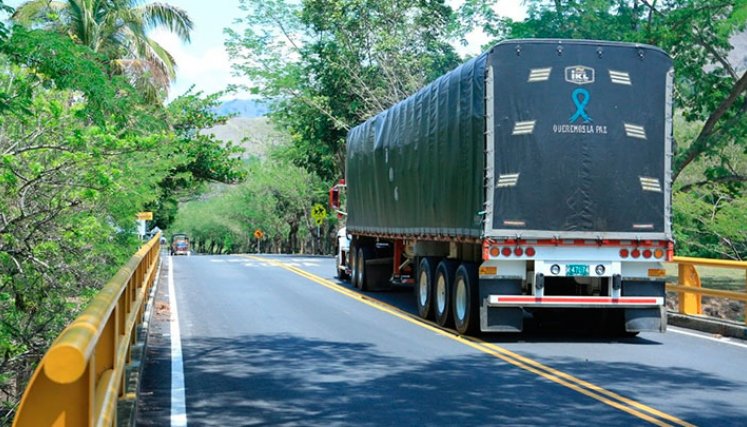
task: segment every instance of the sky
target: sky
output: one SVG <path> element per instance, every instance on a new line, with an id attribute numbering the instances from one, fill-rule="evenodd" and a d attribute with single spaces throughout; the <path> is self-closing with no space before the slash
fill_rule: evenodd
<path id="1" fill-rule="evenodd" d="M 224 28 L 232 26 L 233 20 L 242 16 L 239 6 L 239 0 L 160 0 L 187 11 L 195 24 L 190 44 L 185 44 L 169 32 L 162 30 L 153 31 L 150 36 L 174 56 L 177 66 L 177 78 L 170 89 L 170 99 L 178 96 L 194 85 L 196 90 L 211 93 L 223 90 L 230 84 L 247 84 L 246 78 L 232 75 L 231 62 L 224 48 Z M 523 0 L 497 0 L 494 8 L 500 15 L 521 21 L 525 16 L 525 7 L 521 4 Z M 461 55 L 474 55 L 480 53 L 480 46 L 487 42 L 487 37 L 479 31 L 467 36 L 468 46 L 455 46 Z M 14 7 L 24 2 L 21 0 L 5 0 L 5 4 Z M 456 8 L 464 0 L 447 0 L 447 4 Z M 228 98 L 248 98 L 249 94 L 238 92 Z"/>

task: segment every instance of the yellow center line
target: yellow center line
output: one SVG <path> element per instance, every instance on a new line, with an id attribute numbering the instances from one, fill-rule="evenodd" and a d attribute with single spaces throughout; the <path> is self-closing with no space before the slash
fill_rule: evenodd
<path id="1" fill-rule="evenodd" d="M 459 335 L 452 331 L 444 329 L 418 317 L 388 304 L 342 287 L 337 283 L 320 277 L 301 269 L 276 260 L 249 255 L 245 256 L 249 258 L 287 270 L 336 292 L 357 300 L 372 307 L 442 336 L 458 342 L 551 381 L 658 426 L 666 426 L 677 425 L 687 427 L 694 427 L 694 425 L 678 418 L 568 374 L 494 344 L 471 337 Z"/>
<path id="2" fill-rule="evenodd" d="M 486 346 L 530 365 L 535 366 L 548 372 L 576 383 L 584 387 L 636 408 L 650 413 L 658 417 L 663 418 L 678 425 L 694 427 L 694 425 L 675 417 L 608 390 L 563 372 L 554 369 L 541 363 L 525 357 L 506 349 L 491 343 L 482 343 Z"/>

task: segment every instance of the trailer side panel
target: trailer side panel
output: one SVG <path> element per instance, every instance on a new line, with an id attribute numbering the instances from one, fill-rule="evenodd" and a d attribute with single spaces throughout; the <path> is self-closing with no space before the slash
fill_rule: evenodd
<path id="1" fill-rule="evenodd" d="M 351 130 L 347 140 L 348 232 L 357 233 L 415 236 L 464 237 L 479 238 L 482 231 L 482 210 L 484 202 L 485 65 L 487 56 L 481 55 L 443 76 L 408 98 Z"/>

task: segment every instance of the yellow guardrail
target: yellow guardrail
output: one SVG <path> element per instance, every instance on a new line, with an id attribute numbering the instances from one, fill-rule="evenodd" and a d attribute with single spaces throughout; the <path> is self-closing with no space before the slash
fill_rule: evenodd
<path id="1" fill-rule="evenodd" d="M 113 426 L 116 422 L 117 399 L 124 396 L 125 364 L 131 361 L 131 347 L 136 337 L 135 328 L 142 322 L 147 298 L 156 276 L 160 250 L 160 233 L 140 249 L 130 260 L 104 287 L 94 298 L 82 314 L 75 319 L 58 337 L 44 356 L 26 388 L 13 423 L 16 427 L 59 426 Z"/>
<path id="2" fill-rule="evenodd" d="M 685 257 L 674 257 L 673 262 L 678 265 L 678 284 L 667 284 L 666 290 L 678 292 L 679 296 L 678 309 L 680 313 L 684 314 L 693 315 L 702 314 L 702 308 L 701 297 L 704 295 L 718 297 L 747 302 L 747 292 L 738 292 L 703 288 L 701 282 L 696 266 L 703 266 L 736 269 L 740 269 L 745 271 L 745 290 L 747 291 L 747 262 L 741 261 L 732 261 Z M 745 315 L 745 323 L 747 323 L 747 315 Z"/>

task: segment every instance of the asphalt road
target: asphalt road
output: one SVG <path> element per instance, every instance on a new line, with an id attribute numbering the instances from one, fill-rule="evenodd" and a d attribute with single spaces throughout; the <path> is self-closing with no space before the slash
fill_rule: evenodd
<path id="1" fill-rule="evenodd" d="M 517 335 L 485 335 L 469 340 L 415 319 L 414 299 L 410 290 L 370 293 L 364 296 L 335 278 L 332 258 L 277 256 L 172 257 L 174 294 L 168 295 L 168 257 L 164 258 L 155 313 L 152 319 L 139 400 L 138 425 L 176 425 L 181 420 L 172 383 L 182 373 L 174 370 L 173 304 L 176 300 L 183 365 L 186 418 L 188 425 L 238 426 L 243 425 L 400 425 L 747 425 L 747 345 L 671 328 L 666 334 L 644 333 L 634 338 L 617 339 L 596 335 L 584 326 L 555 323 L 528 326 L 528 332 Z"/>

